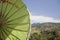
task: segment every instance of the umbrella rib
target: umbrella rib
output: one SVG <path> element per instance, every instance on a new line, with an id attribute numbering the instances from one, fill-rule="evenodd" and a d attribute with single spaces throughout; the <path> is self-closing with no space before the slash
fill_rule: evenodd
<path id="1" fill-rule="evenodd" d="M 13 3 L 9 2 L 6 2 L 10 4 L 11 4 L 17 8 L 20 8 L 18 6 Z M 18 0 L 16 0 L 16 1 L 17 1 Z"/>
<path id="2" fill-rule="evenodd" d="M 10 33 L 11 32 L 6 29 L 6 31 L 12 35 L 13 36 L 20 40 L 18 37 L 11 33 Z"/>
<path id="3" fill-rule="evenodd" d="M 4 30 L 3 30 L 6 36 L 7 35 L 8 36 L 7 32 Z M 9 36 L 8 38 L 11 40 Z"/>
<path id="4" fill-rule="evenodd" d="M 2 1 L 1 11 L 1 15 L 2 15 L 3 7 L 3 3 Z"/>
<path id="5" fill-rule="evenodd" d="M 13 16 L 15 14 L 24 7 L 24 5 L 22 6 L 14 12 L 8 17 L 7 17 L 6 21 L 7 20 Z"/>
<path id="6" fill-rule="evenodd" d="M 1 7 L 0 8 L 0 13 L 1 11 Z M 1 3 L 0 5 L 1 6 Z"/>
<path id="7" fill-rule="evenodd" d="M 5 15 L 8 5 L 8 2 L 7 4 L 4 11 L 3 16 Z"/>
<path id="8" fill-rule="evenodd" d="M 18 17 L 14 19 L 7 21 L 7 23 L 14 21 L 18 19 L 22 19 L 21 18 L 29 15 L 30 14 L 26 14 L 20 17 Z"/>
<path id="9" fill-rule="evenodd" d="M 13 23 L 9 24 L 11 23 L 7 24 L 8 25 L 25 25 L 30 23 L 23 23 L 17 24 L 19 23 L 15 23 L 11 24 Z"/>
<path id="10" fill-rule="evenodd" d="M 27 32 L 29 31 L 22 30 L 18 29 L 20 30 L 9 27 L 6 27 L 8 28 L 16 31 Z"/>
<path id="11" fill-rule="evenodd" d="M 6 18 L 7 16 L 13 8 L 15 6 L 13 5 L 5 16 Z M 14 5 L 17 1 L 17 0 L 13 3 Z"/>
<path id="12" fill-rule="evenodd" d="M 2 39 L 2 30 L 0 28 L 0 39 Z"/>
<path id="13" fill-rule="evenodd" d="M 14 40 L 13 36 L 12 39 L 13 40 Z"/>
<path id="14" fill-rule="evenodd" d="M 5 39 L 5 37 L 3 33 L 3 30 L 1 28 L 1 37 L 4 37 L 1 39 Z"/>

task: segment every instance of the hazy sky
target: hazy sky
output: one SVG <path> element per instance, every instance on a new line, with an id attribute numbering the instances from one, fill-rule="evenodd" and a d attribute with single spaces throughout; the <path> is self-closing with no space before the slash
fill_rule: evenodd
<path id="1" fill-rule="evenodd" d="M 23 0 L 30 12 L 31 16 L 31 20 L 34 20 L 35 22 L 39 21 L 38 22 L 60 22 L 60 0 Z M 42 21 L 42 20 L 43 20 L 44 21 Z"/>

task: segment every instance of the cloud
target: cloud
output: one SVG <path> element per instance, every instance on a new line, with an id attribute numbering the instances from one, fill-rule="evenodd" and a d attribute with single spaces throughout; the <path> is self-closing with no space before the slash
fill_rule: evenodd
<path id="1" fill-rule="evenodd" d="M 32 23 L 40 23 L 49 22 L 60 23 L 60 20 L 58 20 L 52 17 L 42 16 L 31 16 L 33 15 L 30 16 L 31 22 Z"/>

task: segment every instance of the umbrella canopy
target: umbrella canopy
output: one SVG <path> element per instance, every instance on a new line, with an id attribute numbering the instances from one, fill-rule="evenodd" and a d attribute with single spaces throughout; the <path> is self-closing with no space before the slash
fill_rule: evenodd
<path id="1" fill-rule="evenodd" d="M 22 0 L 0 0 L 0 40 L 27 40 L 30 27 L 30 21 L 29 12 L 28 12 L 26 7 L 24 3 L 23 4 Z"/>

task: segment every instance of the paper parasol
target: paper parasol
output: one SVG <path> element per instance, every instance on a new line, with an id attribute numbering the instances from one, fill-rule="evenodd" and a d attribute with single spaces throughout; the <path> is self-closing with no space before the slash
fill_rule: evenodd
<path id="1" fill-rule="evenodd" d="M 29 14 L 25 5 L 22 1 L 23 0 L 0 0 L 0 40 L 27 40 L 30 26 L 30 21 Z"/>

